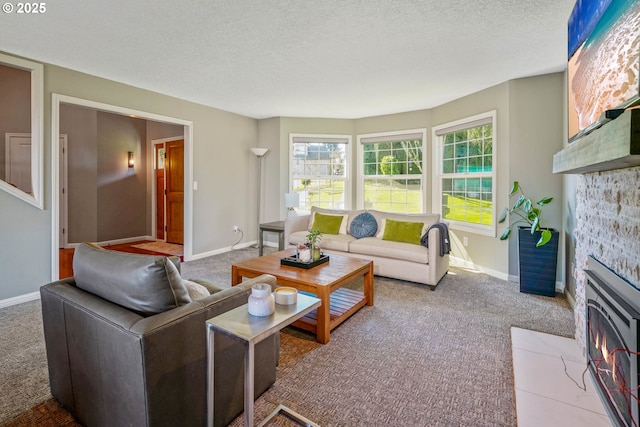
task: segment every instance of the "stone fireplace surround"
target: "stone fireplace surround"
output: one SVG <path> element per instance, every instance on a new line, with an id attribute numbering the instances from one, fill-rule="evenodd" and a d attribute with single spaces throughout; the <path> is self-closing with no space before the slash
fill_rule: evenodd
<path id="1" fill-rule="evenodd" d="M 640 288 L 640 166 L 608 171 L 589 173 L 577 176 L 574 239 L 575 237 L 575 255 L 573 273 L 576 285 L 574 314 L 576 326 L 576 342 L 586 357 L 586 316 L 585 293 L 587 279 L 584 270 L 588 269 L 587 262 L 590 255 L 638 288 Z"/>

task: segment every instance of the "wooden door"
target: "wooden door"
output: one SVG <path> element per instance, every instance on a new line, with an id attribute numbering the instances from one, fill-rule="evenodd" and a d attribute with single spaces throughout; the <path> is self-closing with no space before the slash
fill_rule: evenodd
<path id="1" fill-rule="evenodd" d="M 165 162 L 165 149 L 164 144 L 157 144 L 154 146 L 155 160 L 156 200 L 156 239 L 161 240 L 165 240 Z"/>
<path id="2" fill-rule="evenodd" d="M 172 243 L 179 244 L 183 244 L 184 239 L 183 235 L 184 223 L 184 140 L 179 140 L 165 143 L 165 170 L 166 192 L 166 241 Z"/>

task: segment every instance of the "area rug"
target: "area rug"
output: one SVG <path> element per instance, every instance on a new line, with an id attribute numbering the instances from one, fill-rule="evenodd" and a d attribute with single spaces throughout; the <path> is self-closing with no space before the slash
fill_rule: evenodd
<path id="1" fill-rule="evenodd" d="M 178 256 L 182 256 L 184 253 L 184 249 L 182 245 L 173 244 L 160 241 L 152 242 L 132 245 L 132 247 L 165 254 L 169 255 Z"/>

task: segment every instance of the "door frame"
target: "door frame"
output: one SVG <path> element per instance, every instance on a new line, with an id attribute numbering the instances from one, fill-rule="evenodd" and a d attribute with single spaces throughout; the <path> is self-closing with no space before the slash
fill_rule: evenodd
<path id="1" fill-rule="evenodd" d="M 60 164 L 59 151 L 60 104 L 69 104 L 96 109 L 100 111 L 123 115 L 147 120 L 179 125 L 184 127 L 184 220 L 184 261 L 190 261 L 193 256 L 193 189 L 192 185 L 193 179 L 193 122 L 186 120 L 128 108 L 98 102 L 69 96 L 52 92 L 51 125 L 52 156 L 51 163 L 51 192 L 52 196 L 51 205 L 52 236 L 51 241 L 51 271 L 52 281 L 58 280 L 59 274 L 59 226 L 60 221 L 59 206 L 60 202 L 59 185 Z M 147 168 L 148 174 L 152 174 L 152 168 Z"/>
<path id="2" fill-rule="evenodd" d="M 59 153 L 59 164 L 62 167 L 59 167 L 59 198 L 60 202 L 59 207 L 59 213 L 60 217 L 59 222 L 59 235 L 60 237 L 58 245 L 59 248 L 66 248 L 68 241 L 68 134 L 60 134 L 59 139 L 60 144 L 58 149 Z"/>
<path id="3" fill-rule="evenodd" d="M 154 166 L 151 170 L 152 174 L 150 180 L 152 183 L 152 226 L 153 234 L 156 239 L 158 238 L 156 233 L 157 227 L 157 193 L 156 180 L 153 174 L 156 165 L 155 152 L 155 145 L 165 145 L 165 143 L 184 139 L 183 136 L 176 136 L 174 137 L 165 138 L 157 139 L 152 139 L 149 145 L 149 158 L 153 159 L 153 166 Z M 165 210 L 164 214 L 165 222 L 166 227 L 166 202 L 165 204 Z M 166 241 L 166 230 L 163 241 Z M 166 174 L 165 176 L 165 189 L 166 187 Z"/>

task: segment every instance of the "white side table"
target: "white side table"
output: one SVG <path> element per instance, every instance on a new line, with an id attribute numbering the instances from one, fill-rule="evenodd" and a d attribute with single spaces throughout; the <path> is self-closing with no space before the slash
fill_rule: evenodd
<path id="1" fill-rule="evenodd" d="M 299 293 L 297 297 L 297 303 L 293 305 L 284 305 L 276 304 L 274 314 L 263 317 L 257 317 L 248 314 L 247 304 L 238 307 L 206 321 L 207 333 L 207 374 L 208 378 L 207 401 L 207 425 L 212 427 L 214 420 L 214 333 L 220 333 L 244 344 L 245 348 L 244 399 L 244 412 L 245 426 L 253 427 L 254 423 L 254 348 L 256 344 L 320 306 L 321 300 L 317 298 L 307 296 Z M 312 426 L 316 425 L 290 409 L 280 405 L 261 425 L 281 412 L 302 425 Z"/>

